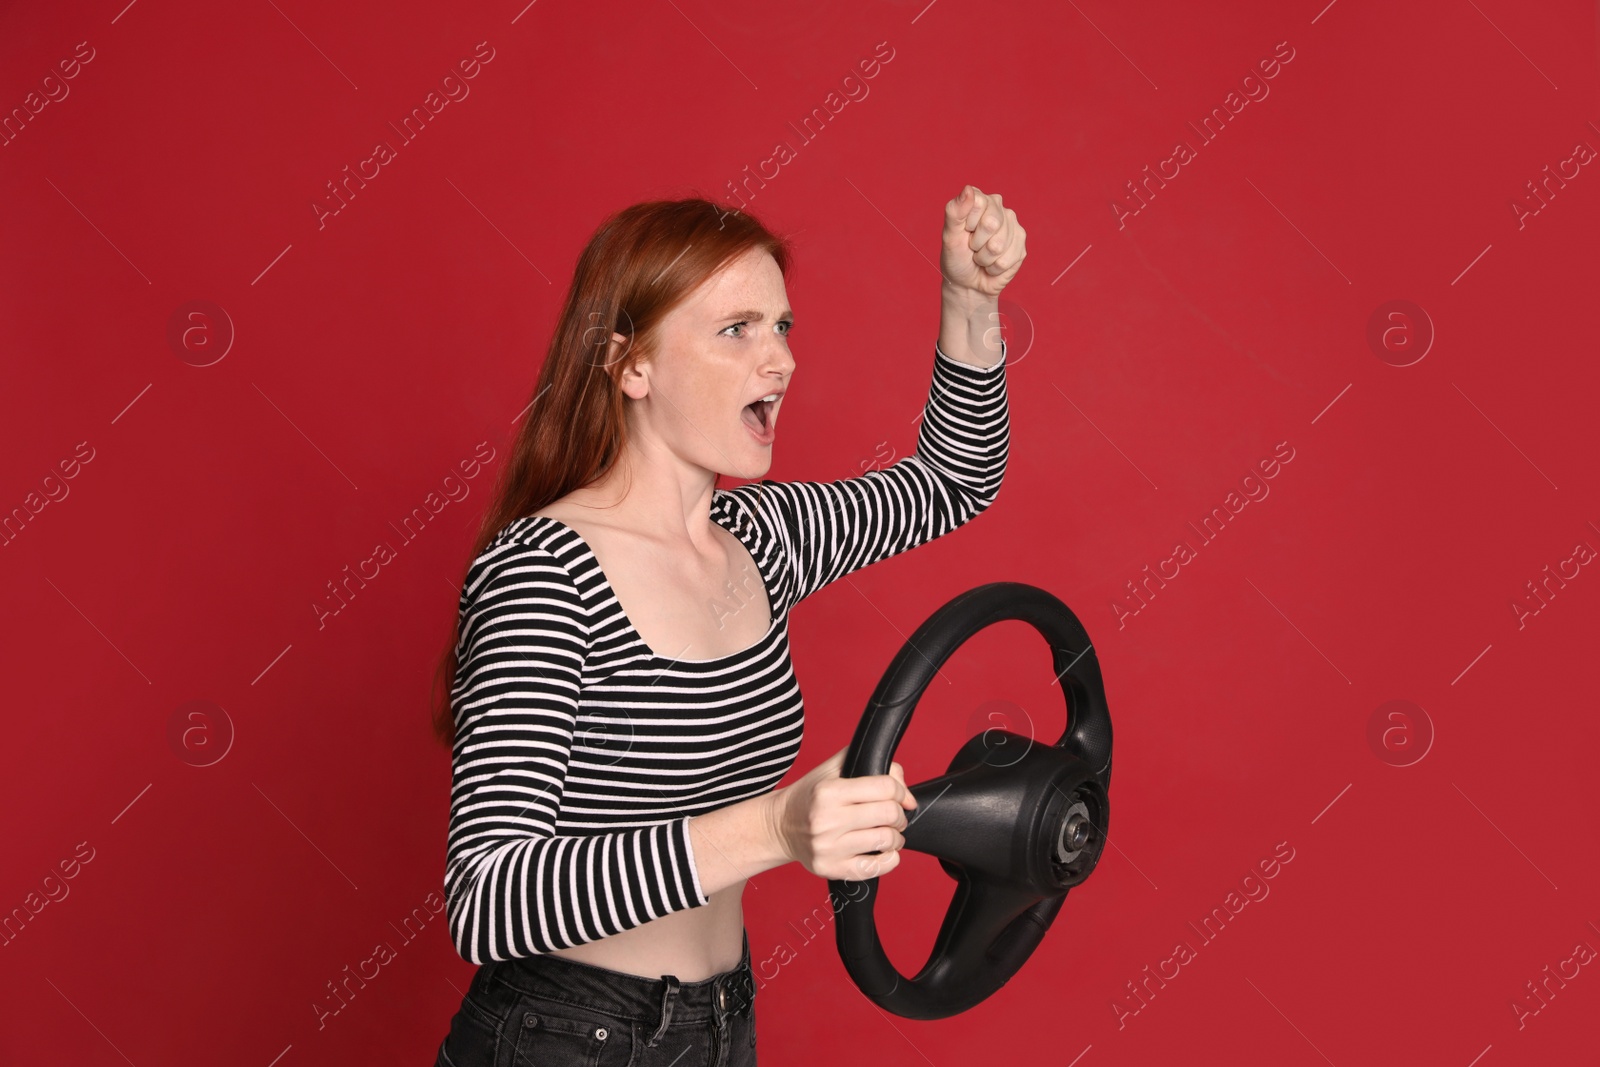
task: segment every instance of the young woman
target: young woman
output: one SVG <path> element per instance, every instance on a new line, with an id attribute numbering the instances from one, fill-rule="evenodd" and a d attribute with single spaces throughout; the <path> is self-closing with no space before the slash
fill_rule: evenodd
<path id="1" fill-rule="evenodd" d="M 804 712 L 786 637 L 793 605 L 843 575 L 953 531 L 995 500 L 1008 457 L 1010 427 L 996 301 L 1025 258 L 1025 233 L 1001 198 L 968 186 L 945 206 L 941 324 L 916 452 L 883 469 L 828 483 L 766 480 L 779 413 L 796 365 L 787 340 L 793 321 L 784 286 L 792 251 L 751 216 L 699 199 L 638 203 L 606 219 L 582 253 L 524 423 L 486 516 L 461 593 L 457 630 L 438 680 L 454 679 L 438 708 L 441 737 L 452 742 L 453 779 L 445 880 L 450 930 L 460 955 L 480 966 L 436 1058 L 440 1067 L 686 1067 L 755 1064 L 754 984 L 740 898 L 747 878 L 793 860 L 823 879 L 869 879 L 896 868 L 912 799 L 898 763 L 886 775 L 841 779 L 843 750 L 789 786 L 775 790 L 800 751 Z M 900 362 L 917 346 L 891 320 L 856 355 Z M 754 481 L 731 490 L 715 487 L 719 473 Z"/>

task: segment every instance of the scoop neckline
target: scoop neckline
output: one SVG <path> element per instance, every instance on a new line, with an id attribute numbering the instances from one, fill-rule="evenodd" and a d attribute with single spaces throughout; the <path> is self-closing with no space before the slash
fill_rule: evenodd
<path id="1" fill-rule="evenodd" d="M 576 529 L 559 519 L 549 516 L 524 516 L 527 521 L 542 521 L 555 524 L 568 532 L 592 563 L 602 585 L 609 593 L 633 643 L 643 650 L 651 659 L 675 665 L 684 664 L 699 666 L 716 665 L 743 658 L 763 648 L 779 627 L 781 614 L 764 570 L 753 547 L 732 528 L 717 520 L 718 505 L 723 501 L 719 496 L 713 503 L 712 520 L 736 538 L 748 553 L 761 581 L 772 618 L 767 631 L 750 646 L 730 654 L 709 659 L 691 659 L 669 657 L 655 651 L 645 640 L 623 607 L 614 587 L 589 544 Z"/>

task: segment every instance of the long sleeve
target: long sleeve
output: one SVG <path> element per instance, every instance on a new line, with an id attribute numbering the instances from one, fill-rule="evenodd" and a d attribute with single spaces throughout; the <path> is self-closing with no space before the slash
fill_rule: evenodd
<path id="1" fill-rule="evenodd" d="M 989 506 L 998 494 L 1009 455 L 1009 414 L 1005 376 L 1006 350 L 1003 342 L 1000 362 L 983 369 L 953 360 L 936 345 L 930 396 L 922 418 L 915 452 L 884 468 L 836 481 L 762 481 L 763 506 L 775 507 L 795 568 L 796 602 L 851 572 L 947 534 Z M 751 486 L 737 490 L 748 503 L 757 499 Z"/>
<path id="2" fill-rule="evenodd" d="M 459 954 L 474 963 L 535 955 L 596 940 L 680 910 L 710 903 L 699 884 L 686 817 L 594 836 L 558 836 L 553 832 L 563 797 L 577 716 L 580 681 L 589 644 L 589 618 L 574 579 L 562 562 L 545 549 L 509 541 L 492 545 L 470 566 L 462 594 L 459 666 L 451 694 L 456 724 L 445 879 L 448 923 Z"/>

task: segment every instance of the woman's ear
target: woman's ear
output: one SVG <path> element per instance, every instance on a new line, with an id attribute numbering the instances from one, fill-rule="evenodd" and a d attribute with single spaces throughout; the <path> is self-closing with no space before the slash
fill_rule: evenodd
<path id="1" fill-rule="evenodd" d="M 645 398 L 649 392 L 647 376 L 636 366 L 630 368 L 623 372 L 619 386 L 624 395 L 636 401 Z"/>
<path id="2" fill-rule="evenodd" d="M 619 389 L 628 397 L 635 400 L 644 398 L 649 392 L 649 377 L 646 368 L 648 361 L 642 358 L 636 358 L 631 360 L 617 372 L 616 379 Z M 614 358 L 622 358 L 618 353 L 626 353 L 631 345 L 631 339 L 613 335 L 612 350 Z M 618 338 L 625 343 L 619 346 Z"/>

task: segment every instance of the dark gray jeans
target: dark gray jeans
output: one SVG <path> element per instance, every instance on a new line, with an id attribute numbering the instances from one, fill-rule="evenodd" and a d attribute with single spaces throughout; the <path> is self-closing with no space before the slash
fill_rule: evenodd
<path id="1" fill-rule="evenodd" d="M 438 1053 L 435 1067 L 752 1067 L 756 1064 L 755 995 L 747 930 L 740 962 L 734 969 L 696 983 L 682 983 L 672 974 L 653 980 L 548 954 L 481 965 Z"/>

